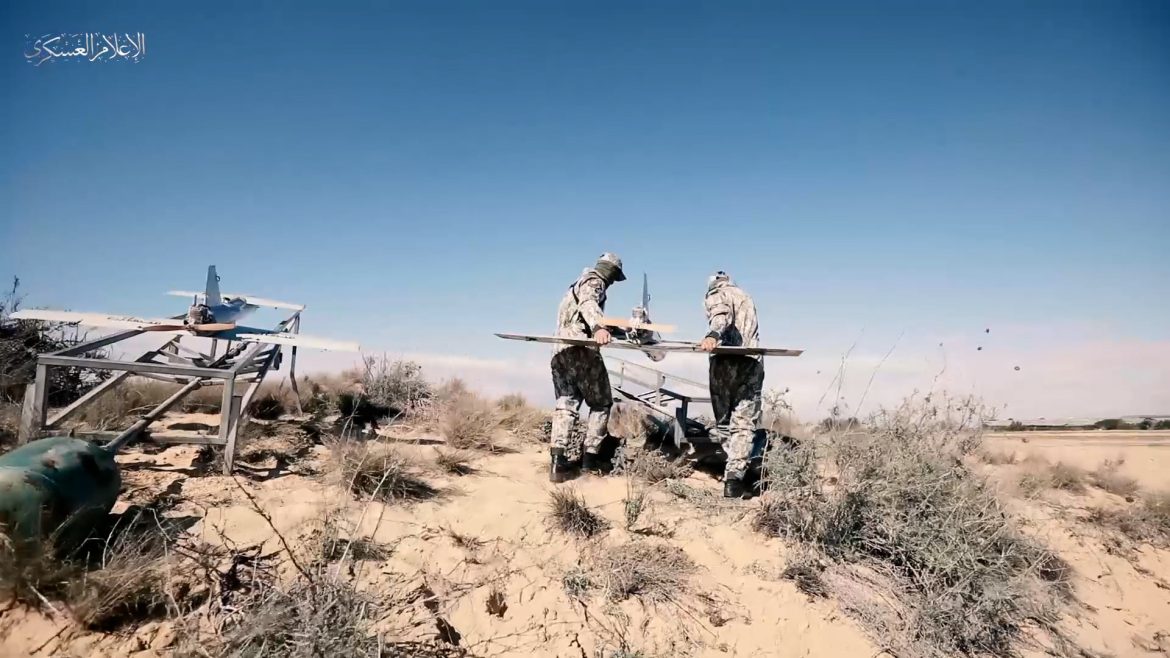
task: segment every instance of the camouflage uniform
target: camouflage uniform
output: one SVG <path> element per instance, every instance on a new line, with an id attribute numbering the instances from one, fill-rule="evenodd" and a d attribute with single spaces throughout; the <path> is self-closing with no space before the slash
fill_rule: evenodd
<path id="1" fill-rule="evenodd" d="M 608 421 L 613 400 L 607 370 L 598 348 L 585 346 L 557 345 L 551 363 L 552 378 L 557 399 L 552 418 L 550 449 L 562 448 L 569 455 L 579 455 L 581 446 L 570 445 L 580 406 L 583 400 L 590 408 L 583 441 L 585 452 L 595 453 L 608 433 Z M 558 326 L 555 335 L 559 337 L 590 338 L 602 320 L 609 282 L 596 268 L 585 269 L 565 294 L 558 309 Z"/>
<path id="2" fill-rule="evenodd" d="M 755 432 L 761 424 L 761 404 L 764 370 L 762 356 L 712 355 L 709 361 L 709 387 L 718 434 L 728 458 L 724 480 L 744 478 Z M 754 303 L 750 296 L 737 286 L 722 272 L 712 278 L 704 303 L 710 331 L 706 336 L 716 338 L 722 346 L 759 347 L 758 322 Z"/>

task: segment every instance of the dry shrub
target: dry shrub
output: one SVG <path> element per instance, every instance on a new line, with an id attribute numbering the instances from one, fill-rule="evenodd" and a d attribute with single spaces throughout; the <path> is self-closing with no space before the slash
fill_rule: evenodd
<path id="1" fill-rule="evenodd" d="M 219 655 L 232 656 L 281 656 L 309 658 L 315 656 L 382 656 L 381 642 L 372 632 L 371 627 L 377 619 L 376 603 L 345 582 L 327 579 L 322 582 L 298 582 L 288 588 L 270 587 L 249 602 L 247 616 L 233 619 L 222 632 L 217 648 Z"/>
<path id="2" fill-rule="evenodd" d="M 471 395 L 472 391 L 463 380 L 457 377 L 443 381 L 435 391 L 434 398 L 440 402 L 448 402 Z"/>
<path id="3" fill-rule="evenodd" d="M 130 378 L 101 395 L 77 415 L 79 421 L 95 429 L 104 430 L 127 426 L 158 405 L 179 390 L 180 385 L 140 378 Z M 173 410 L 184 412 L 217 413 L 221 404 L 222 386 L 204 385 L 188 394 Z"/>
<path id="4" fill-rule="evenodd" d="M 1141 485 L 1133 478 L 1120 473 L 1120 467 L 1124 464 L 1124 460 L 1107 460 L 1090 473 L 1090 481 L 1094 486 L 1112 494 L 1124 497 L 1131 497 L 1138 493 Z"/>
<path id="5" fill-rule="evenodd" d="M 764 393 L 762 400 L 762 427 L 777 436 L 786 436 L 795 437 L 804 433 L 798 420 L 790 404 L 785 397 L 787 391 L 770 390 Z"/>
<path id="6" fill-rule="evenodd" d="M 1024 629 L 1038 627 L 1057 637 L 1062 600 L 1070 595 L 1067 566 L 1052 552 L 1024 535 L 983 478 L 966 468 L 963 458 L 980 448 L 979 407 L 970 401 L 935 403 L 910 400 L 893 411 L 883 411 L 859 429 L 833 435 L 825 447 L 807 446 L 770 455 L 767 466 L 768 494 L 756 520 L 756 527 L 767 534 L 788 537 L 841 563 L 867 565 L 888 576 L 894 585 L 888 595 L 909 611 L 909 627 L 902 637 L 880 637 L 883 643 L 905 647 L 905 656 L 970 655 L 1013 656 L 1013 643 L 1028 635 Z M 870 625 L 869 630 L 882 636 L 883 629 Z"/>
<path id="7" fill-rule="evenodd" d="M 1141 543 L 1147 543 L 1159 547 L 1170 547 L 1170 490 L 1145 495 L 1138 504 L 1124 509 L 1096 509 L 1091 512 L 1089 520 L 1097 524 L 1120 533 L 1129 540 Z"/>
<path id="8" fill-rule="evenodd" d="M 1020 475 L 1019 484 L 1021 490 L 1027 493 L 1036 493 L 1045 489 L 1055 489 L 1079 494 L 1085 491 L 1085 483 L 1090 476 L 1085 470 L 1075 466 L 1061 462 L 1050 464 L 1040 458 L 1030 458 L 1025 460 L 1026 470 Z"/>
<path id="9" fill-rule="evenodd" d="M 361 390 L 373 403 L 406 413 L 433 396 L 434 392 L 432 387 L 424 378 L 421 366 L 415 362 L 398 360 L 393 361 L 383 354 L 381 357 L 368 356 L 364 358 L 364 367 L 358 376 Z"/>
<path id="10" fill-rule="evenodd" d="M 1017 463 L 1018 459 L 1016 453 L 1012 452 L 1006 452 L 994 451 L 986 448 L 982 448 L 976 452 L 976 456 L 981 462 L 992 465 L 1013 465 Z"/>
<path id="11" fill-rule="evenodd" d="M 104 536 L 91 538 L 78 547 L 65 547 L 52 538 L 42 543 L 17 546 L 0 532 L 0 600 L 12 601 L 35 607 L 55 606 L 52 601 L 60 601 L 82 627 L 92 630 L 109 632 L 165 614 L 170 597 L 167 571 L 171 563 L 169 553 L 172 529 L 152 518 L 149 522 L 139 513 L 111 528 Z"/>
<path id="12" fill-rule="evenodd" d="M 660 451 L 634 447 L 625 442 L 620 446 L 614 460 L 613 474 L 625 475 L 640 478 L 652 485 L 667 480 L 682 480 L 690 476 L 694 468 L 682 457 L 670 458 Z"/>
<path id="13" fill-rule="evenodd" d="M 683 550 L 677 546 L 660 542 L 637 540 L 618 546 L 605 546 L 597 548 L 589 557 L 587 570 L 582 574 L 577 574 L 576 584 L 578 592 L 594 588 L 600 589 L 606 599 L 617 602 L 635 596 L 644 602 L 657 603 L 676 601 L 691 590 L 690 577 L 696 569 L 695 564 Z"/>
<path id="14" fill-rule="evenodd" d="M 441 471 L 451 475 L 464 476 L 473 474 L 476 469 L 471 464 L 475 457 L 475 455 L 469 451 L 463 450 L 448 450 L 436 449 L 436 453 L 435 462 Z"/>
<path id="15" fill-rule="evenodd" d="M 296 412 L 297 401 L 291 390 L 284 387 L 283 383 L 276 385 L 262 385 L 252 400 L 248 412 L 251 417 L 262 420 L 276 420 L 285 414 Z"/>
<path id="16" fill-rule="evenodd" d="M 822 575 L 825 570 L 825 566 L 819 558 L 811 551 L 800 551 L 789 561 L 779 576 L 784 579 L 793 581 L 799 590 L 812 598 L 820 598 L 827 597 L 829 593 L 827 585 Z"/>
<path id="17" fill-rule="evenodd" d="M 500 450 L 496 434 L 500 426 L 500 420 L 496 408 L 484 399 L 472 393 L 464 393 L 458 396 L 446 399 L 439 413 L 438 430 L 449 446 L 458 449 L 475 449 L 493 451 Z"/>
<path id="18" fill-rule="evenodd" d="M 10 446 L 15 445 L 17 440 L 19 424 L 21 415 L 21 409 L 20 404 L 0 401 L 0 450 L 5 450 Z"/>
<path id="19" fill-rule="evenodd" d="M 496 402 L 499 427 L 508 431 L 518 438 L 529 443 L 547 443 L 548 437 L 545 427 L 551 418 L 550 413 L 545 410 L 535 408 L 529 405 L 525 398 L 519 394 L 510 394 L 499 398 Z"/>
<path id="20" fill-rule="evenodd" d="M 361 576 L 353 569 L 341 568 L 343 559 L 367 560 L 367 549 L 383 560 L 388 551 L 383 545 L 349 537 L 337 508 L 328 508 L 293 555 L 289 541 L 274 527 L 270 516 L 249 496 L 253 510 L 261 515 L 280 540 L 282 553 L 262 553 L 260 545 L 244 548 L 229 544 L 223 547 L 203 545 L 188 552 L 196 556 L 195 567 L 210 588 L 209 604 L 178 623 L 179 640 L 171 655 L 183 658 L 218 656 L 237 658 L 317 658 L 321 656 L 346 656 L 376 658 L 441 657 L 467 656 L 463 649 L 438 642 L 424 642 L 401 639 L 411 629 L 384 623 L 410 603 L 398 597 L 376 597 L 359 590 L 355 583 Z M 282 577 L 277 561 L 283 557 L 292 568 Z"/>
<path id="21" fill-rule="evenodd" d="M 589 508 L 582 497 L 576 492 L 570 488 L 554 488 L 550 494 L 550 500 L 549 519 L 553 526 L 568 534 L 584 538 L 592 537 L 610 528 L 608 522 Z"/>
<path id="22" fill-rule="evenodd" d="M 642 486 L 634 486 L 628 479 L 627 484 L 627 494 L 623 501 L 624 507 L 625 526 L 627 530 L 633 530 L 641 516 L 650 507 L 650 500 L 648 497 L 648 490 Z"/>
<path id="23" fill-rule="evenodd" d="M 167 540 L 147 530 L 135 529 L 121 532 L 111 538 L 103 548 L 96 568 L 85 571 L 81 578 L 71 581 L 69 594 L 70 608 L 79 623 L 90 630 L 111 631 L 131 623 L 162 615 L 167 611 L 168 595 L 168 569 Z"/>
<path id="24" fill-rule="evenodd" d="M 422 500 L 434 498 L 440 495 L 441 491 L 423 480 L 413 462 L 391 446 L 339 440 L 330 445 L 331 452 L 346 487 L 359 497 L 386 502 Z"/>

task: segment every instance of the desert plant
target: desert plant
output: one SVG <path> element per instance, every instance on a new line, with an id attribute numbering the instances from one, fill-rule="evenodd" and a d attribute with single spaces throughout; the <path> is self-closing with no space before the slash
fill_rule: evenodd
<path id="1" fill-rule="evenodd" d="M 425 380 L 421 366 L 415 362 L 398 360 L 393 362 L 385 354 L 379 357 L 370 356 L 364 357 L 364 368 L 360 375 L 361 392 L 373 403 L 406 413 L 420 403 L 431 398 L 433 394 L 432 386 Z"/>
<path id="2" fill-rule="evenodd" d="M 276 420 L 282 415 L 293 410 L 288 401 L 283 394 L 283 387 L 274 390 L 262 390 L 253 399 L 250 405 L 249 414 L 254 418 L 262 420 Z"/>
<path id="3" fill-rule="evenodd" d="M 572 489 L 566 487 L 553 489 L 550 494 L 550 500 L 549 519 L 553 526 L 568 534 L 584 538 L 592 537 L 609 528 L 608 522 L 589 508 L 582 497 Z"/>
<path id="4" fill-rule="evenodd" d="M 523 396 L 516 394 L 509 394 L 497 400 L 496 405 L 499 426 L 503 429 L 508 431 L 518 438 L 528 443 L 546 443 L 548 439 L 548 433 L 545 429 L 546 422 L 551 420 L 550 414 L 545 410 L 535 408 L 529 405 Z"/>
<path id="5" fill-rule="evenodd" d="M 452 398 L 447 398 L 439 414 L 438 429 L 450 447 L 458 449 L 475 449 L 493 451 L 500 449 L 496 434 L 500 426 L 500 420 L 495 407 L 479 396 L 468 392 Z"/>
<path id="6" fill-rule="evenodd" d="M 75 346 L 87 340 L 87 334 L 73 325 L 26 320 L 14 320 L 9 316 L 20 309 L 23 299 L 19 289 L 20 279 L 14 276 L 12 287 L 0 296 L 0 402 L 21 402 L 26 386 L 35 380 L 37 355 Z M 64 405 L 75 400 L 90 388 L 108 378 L 111 373 L 70 367 L 58 367 L 49 370 L 49 402 L 53 405 Z M 106 358 L 106 350 L 96 350 L 85 355 L 90 358 Z"/>
<path id="7" fill-rule="evenodd" d="M 1131 497 L 1138 493 L 1140 486 L 1136 479 L 1120 473 L 1120 467 L 1124 464 L 1124 460 L 1106 460 L 1088 475 L 1092 485 L 1112 494 L 1124 497 Z"/>
<path id="8" fill-rule="evenodd" d="M 694 563 L 680 547 L 656 541 L 637 540 L 618 546 L 600 547 L 592 552 L 585 581 L 599 588 L 608 600 L 621 601 L 634 596 L 645 602 L 658 603 L 677 600 L 691 589 L 689 579 L 696 567 Z"/>
<path id="9" fill-rule="evenodd" d="M 167 611 L 169 581 L 166 573 L 170 564 L 173 529 L 144 512 L 138 512 L 118 521 L 101 535 L 96 534 L 79 545 L 65 545 L 52 536 L 44 542 L 15 544 L 0 532 L 0 599 L 58 611 L 57 600 L 83 628 L 107 632 L 160 615 Z"/>
<path id="10" fill-rule="evenodd" d="M 882 639 L 906 648 L 907 655 L 1013 655 L 1012 643 L 1023 635 L 1025 627 L 1035 625 L 1055 635 L 1062 597 L 1069 596 L 1068 568 L 1056 555 L 1024 535 L 983 478 L 968 470 L 963 458 L 980 448 L 980 408 L 971 401 L 933 403 L 911 399 L 896 409 L 882 412 L 854 431 L 835 434 L 818 454 L 828 460 L 824 467 L 767 468 L 768 493 L 756 520 L 756 527 L 769 534 L 787 537 L 838 562 L 866 565 L 893 578 L 893 595 L 910 610 L 909 637 Z M 831 485 L 824 472 L 833 472 Z"/>
<path id="11" fill-rule="evenodd" d="M 669 458 L 660 451 L 630 446 L 630 443 L 623 443 L 619 448 L 614 458 L 614 467 L 613 474 L 632 476 L 653 484 L 667 480 L 679 480 L 687 478 L 693 471 L 693 467 L 681 457 Z"/>
<path id="12" fill-rule="evenodd" d="M 1123 509 L 1094 509 L 1089 516 L 1089 521 L 1118 532 L 1129 540 L 1161 547 L 1170 546 L 1170 492 L 1163 491 L 1149 494 L 1143 497 L 1137 505 Z"/>
<path id="13" fill-rule="evenodd" d="M 822 598 L 828 596 L 828 589 L 823 577 L 825 566 L 813 552 L 803 551 L 798 553 L 789 561 L 780 575 L 783 579 L 793 581 L 800 591 L 813 598 Z"/>
<path id="14" fill-rule="evenodd" d="M 1016 464 L 1018 460 L 1017 455 L 1013 452 L 1003 452 L 991 450 L 985 447 L 976 452 L 976 457 L 984 463 L 992 465 L 1012 465 Z"/>
<path id="15" fill-rule="evenodd" d="M 1020 475 L 1019 484 L 1022 491 L 1029 493 L 1035 493 L 1045 489 L 1054 489 L 1066 491 L 1072 493 L 1083 493 L 1085 489 L 1085 482 L 1089 479 L 1089 475 L 1084 469 L 1062 462 L 1052 464 L 1037 458 L 1030 458 L 1026 461 L 1027 469 Z"/>
<path id="16" fill-rule="evenodd" d="M 421 478 L 412 461 L 390 446 L 338 440 L 330 445 L 331 452 L 345 486 L 355 494 L 365 498 L 387 502 L 429 499 L 438 496 L 441 492 Z"/>
<path id="17" fill-rule="evenodd" d="M 452 475 L 463 476 L 469 475 L 475 472 L 475 468 L 471 464 L 474 459 L 474 454 L 468 451 L 455 449 L 451 450 L 436 449 L 435 463 L 444 472 Z"/>

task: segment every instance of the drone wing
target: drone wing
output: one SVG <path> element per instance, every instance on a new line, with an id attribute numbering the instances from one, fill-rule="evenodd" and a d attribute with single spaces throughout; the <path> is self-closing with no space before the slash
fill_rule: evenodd
<path id="1" fill-rule="evenodd" d="M 223 297 L 243 299 L 248 304 L 264 307 L 284 309 L 299 311 L 306 309 L 304 305 L 268 299 L 251 295 L 231 293 L 225 293 Z"/>
<path id="2" fill-rule="evenodd" d="M 361 350 L 357 342 L 341 341 L 288 332 L 275 332 L 273 333 L 242 333 L 236 334 L 235 338 L 243 342 L 261 343 L 318 349 L 328 351 L 347 351 L 356 352 Z"/>
<path id="3" fill-rule="evenodd" d="M 682 341 L 665 341 L 647 344 L 635 343 L 619 340 L 615 340 L 602 347 L 661 353 L 671 352 L 702 353 L 697 343 Z M 804 350 L 772 348 L 718 346 L 714 349 L 713 354 L 781 356 L 800 356 Z M 568 338 L 549 336 L 509 334 L 496 333 L 498 337 L 511 340 L 585 346 L 597 346 L 596 342 L 589 338 Z"/>
<path id="4" fill-rule="evenodd" d="M 103 327 L 123 329 L 153 330 L 183 329 L 182 323 L 173 319 L 160 319 L 66 311 L 57 311 L 45 309 L 25 309 L 13 313 L 10 317 L 21 320 L 32 320 L 78 324 L 94 327 Z"/>

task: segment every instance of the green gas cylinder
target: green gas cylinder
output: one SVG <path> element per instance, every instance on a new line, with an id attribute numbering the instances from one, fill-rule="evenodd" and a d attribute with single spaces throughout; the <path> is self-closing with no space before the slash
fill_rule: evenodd
<path id="1" fill-rule="evenodd" d="M 51 536 L 60 543 L 73 544 L 84 540 L 89 533 L 110 511 L 117 499 L 121 484 L 120 474 L 113 453 L 87 441 L 63 436 L 55 436 L 34 441 L 0 456 L 0 527 L 16 542 L 36 541 Z"/>

